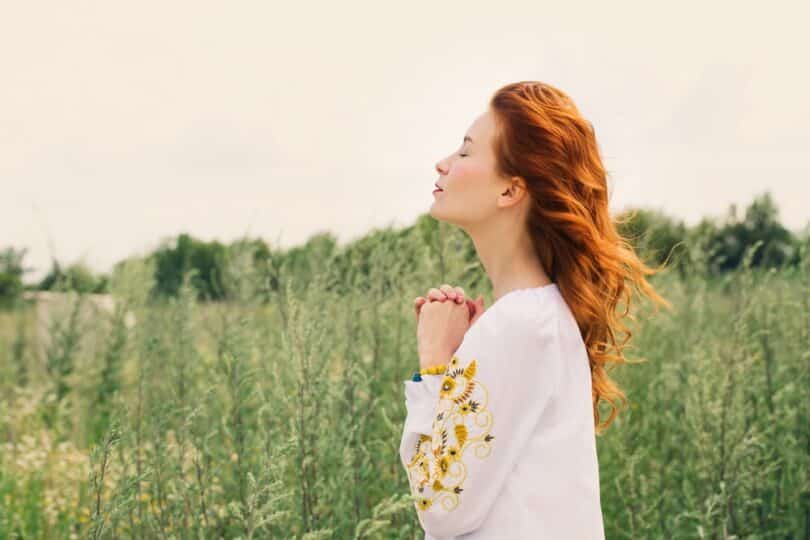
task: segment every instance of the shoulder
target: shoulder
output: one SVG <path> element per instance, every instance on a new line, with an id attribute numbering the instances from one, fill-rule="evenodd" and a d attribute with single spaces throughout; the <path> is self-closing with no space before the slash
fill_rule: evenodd
<path id="1" fill-rule="evenodd" d="M 470 328 L 465 336 L 465 340 L 497 347 L 502 347 L 508 344 L 517 345 L 537 346 L 554 341 L 559 337 L 562 311 L 560 303 L 563 299 L 553 290 L 517 290 L 504 296 L 494 303 Z"/>
<path id="2" fill-rule="evenodd" d="M 546 291 L 519 290 L 500 298 L 468 329 L 453 359 L 466 366 L 474 363 L 482 379 L 506 391 L 521 387 L 523 383 L 535 385 L 539 379 L 546 382 L 549 396 L 557 390 L 562 371 L 563 335 L 561 321 L 562 313 L 553 296 Z"/>
<path id="3" fill-rule="evenodd" d="M 562 311 L 562 298 L 555 288 L 517 290 L 507 294 L 494 303 L 489 310 L 482 315 L 478 322 L 483 322 L 482 327 L 492 330 L 522 332 L 526 331 L 535 332 L 545 329 L 553 329 L 557 327 Z"/>

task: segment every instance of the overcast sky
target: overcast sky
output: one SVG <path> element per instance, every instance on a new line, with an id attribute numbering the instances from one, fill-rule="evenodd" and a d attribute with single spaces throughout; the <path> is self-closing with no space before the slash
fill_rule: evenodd
<path id="1" fill-rule="evenodd" d="M 49 2 L 3 0 L 0 21 L 0 183 L 0 247 L 28 247 L 27 264 L 36 268 L 25 280 L 40 279 L 49 268 L 51 254 L 67 265 L 82 258 L 96 271 L 108 271 L 117 260 L 153 249 L 162 238 L 186 232 L 202 239 L 227 242 L 245 234 L 290 247 L 317 232 L 332 230 L 343 244 L 376 226 L 409 225 L 431 205 L 436 162 L 457 148 L 465 132 L 497 87 L 520 79 L 543 80 L 567 92 L 594 126 L 608 172 L 613 212 L 633 204 L 659 209 L 692 224 L 703 216 L 723 216 L 731 202 L 743 208 L 757 195 L 769 189 L 779 206 L 783 223 L 796 231 L 810 221 L 810 76 L 808 70 L 810 3 L 805 1 L 735 2 L 322 2 L 318 3 L 225 1 Z"/>

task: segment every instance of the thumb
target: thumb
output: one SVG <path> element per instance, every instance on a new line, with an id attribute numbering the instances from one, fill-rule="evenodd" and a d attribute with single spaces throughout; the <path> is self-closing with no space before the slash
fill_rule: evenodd
<path id="1" fill-rule="evenodd" d="M 465 302 L 469 312 L 469 318 L 471 322 L 476 313 L 476 306 L 473 300 L 472 300 L 468 298 L 464 300 L 466 301 Z"/>
<path id="2" fill-rule="evenodd" d="M 475 302 L 471 302 L 471 310 L 472 316 L 470 322 L 471 325 L 482 315 L 485 310 L 483 296 L 479 295 Z"/>

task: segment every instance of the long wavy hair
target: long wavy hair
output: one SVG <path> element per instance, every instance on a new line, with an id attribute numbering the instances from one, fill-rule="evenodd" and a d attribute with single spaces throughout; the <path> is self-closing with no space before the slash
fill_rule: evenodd
<path id="1" fill-rule="evenodd" d="M 653 300 L 657 311 L 660 303 L 671 309 L 671 304 L 657 293 L 645 278 L 664 268 L 646 266 L 615 226 L 626 222 L 609 216 L 606 172 L 601 159 L 594 129 L 564 92 L 546 83 L 535 81 L 522 81 L 505 85 L 495 92 L 489 104 L 496 123 L 496 134 L 493 141 L 497 171 L 507 177 L 520 176 L 525 180 L 532 202 L 526 225 L 543 268 L 557 285 L 576 320 L 588 352 L 591 374 L 595 434 L 601 434 L 627 404 L 627 397 L 607 372 L 617 365 L 627 363 L 622 350 L 631 339 L 632 331 L 621 320 L 625 317 L 636 320 L 630 312 L 632 288 Z M 604 423 L 600 423 L 599 404 L 604 401 L 610 405 L 610 415 Z M 624 310 L 619 314 L 617 308 L 620 298 L 624 298 Z"/>

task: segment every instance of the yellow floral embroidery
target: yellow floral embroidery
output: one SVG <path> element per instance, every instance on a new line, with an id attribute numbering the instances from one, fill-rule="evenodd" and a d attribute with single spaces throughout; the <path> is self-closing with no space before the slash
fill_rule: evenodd
<path id="1" fill-rule="evenodd" d="M 426 498 L 419 498 L 417 501 L 417 505 L 420 510 L 426 510 L 430 507 L 432 502 L 430 499 Z"/>
<path id="2" fill-rule="evenodd" d="M 426 511 L 435 502 L 439 502 L 446 511 L 451 511 L 458 506 L 467 476 L 468 449 L 472 448 L 476 458 L 483 459 L 490 454 L 490 444 L 494 437 L 490 432 L 493 420 L 492 415 L 488 407 L 489 394 L 486 388 L 475 376 L 477 372 L 477 363 L 475 358 L 462 368 L 458 357 L 453 355 L 440 388 L 437 415 L 434 419 L 432 435 L 422 434 L 416 444 L 415 452 L 407 466 L 411 490 L 415 498 L 417 511 Z"/>
<path id="3" fill-rule="evenodd" d="M 455 387 L 455 381 L 453 378 L 445 376 L 443 380 L 440 390 L 440 396 L 443 398 L 447 398 L 451 396 L 452 392 Z"/>

